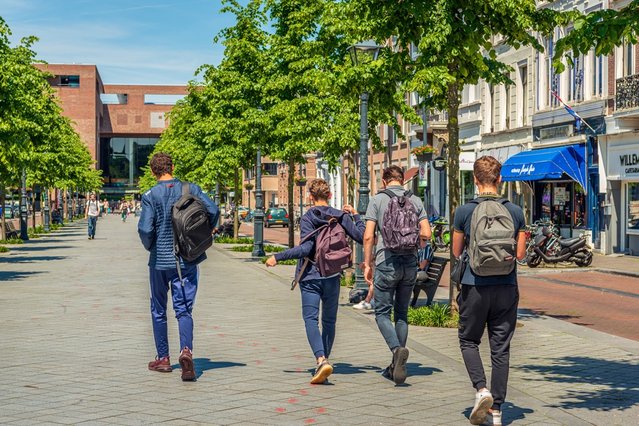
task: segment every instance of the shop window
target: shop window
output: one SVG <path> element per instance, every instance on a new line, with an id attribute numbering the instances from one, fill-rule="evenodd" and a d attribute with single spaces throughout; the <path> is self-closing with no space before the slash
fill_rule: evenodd
<path id="1" fill-rule="evenodd" d="M 627 226 L 628 230 L 632 230 L 634 234 L 634 232 L 639 232 L 639 182 L 633 182 L 627 184 L 627 198 L 628 212 Z"/>
<path id="2" fill-rule="evenodd" d="M 464 204 L 474 199 L 475 193 L 475 189 L 473 177 L 473 171 L 462 171 L 460 172 L 462 191 L 462 197 L 461 204 Z"/>

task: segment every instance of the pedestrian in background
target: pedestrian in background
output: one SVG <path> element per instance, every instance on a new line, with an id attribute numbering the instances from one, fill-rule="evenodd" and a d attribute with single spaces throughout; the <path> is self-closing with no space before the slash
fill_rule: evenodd
<path id="1" fill-rule="evenodd" d="M 183 381 L 196 381 L 196 375 L 193 359 L 193 323 L 192 312 L 197 291 L 199 277 L 198 264 L 207 258 L 205 252 L 190 264 L 180 259 L 181 278 L 178 271 L 175 257 L 171 210 L 173 205 L 182 195 L 182 185 L 190 184 L 189 193 L 203 202 L 209 215 L 210 223 L 216 223 L 219 210 L 213 201 L 203 193 L 200 187 L 191 183 L 184 183 L 173 177 L 173 165 L 171 157 L 164 153 L 155 153 L 150 162 L 150 167 L 158 183 L 142 196 L 142 209 L 138 227 L 139 236 L 145 248 L 150 252 L 149 267 L 151 298 L 151 313 L 156 349 L 156 359 L 148 363 L 148 370 L 160 372 L 172 372 L 169 351 L 167 323 L 167 293 L 171 290 L 172 304 L 178 324 L 180 345 L 179 363 L 182 370 L 181 377 Z"/>
<path id="2" fill-rule="evenodd" d="M 299 259 L 295 274 L 299 283 L 302 301 L 302 311 L 307 337 L 316 361 L 316 367 L 310 384 L 324 384 L 333 371 L 329 358 L 335 337 L 335 329 L 340 291 L 340 274 L 328 277 L 322 277 L 315 262 L 311 262 L 315 257 L 315 243 L 319 228 L 327 225 L 332 218 L 336 219 L 349 237 L 361 244 L 365 225 L 352 206 L 344 206 L 344 211 L 340 211 L 329 206 L 328 201 L 332 195 L 327 182 L 322 179 L 314 179 L 309 186 L 310 198 L 313 205 L 303 216 L 300 222 L 300 245 L 270 257 L 266 263 L 266 267 L 273 267 L 280 261 L 290 259 Z M 321 311 L 321 333 L 319 329 L 319 317 L 320 307 Z M 302 261 L 306 258 L 311 259 L 310 263 Z"/>
<path id="3" fill-rule="evenodd" d="M 95 235 L 97 224 L 97 220 L 100 213 L 100 203 L 96 199 L 95 193 L 91 193 L 85 209 L 85 219 L 88 219 L 88 239 L 95 239 Z"/>
<path id="4" fill-rule="evenodd" d="M 513 255 L 509 255 L 504 259 L 495 259 L 497 267 L 512 264 L 511 272 L 503 275 L 482 273 L 471 259 L 461 278 L 461 290 L 457 299 L 459 307 L 459 342 L 465 365 L 476 393 L 475 403 L 469 418 L 471 424 L 478 425 L 485 422 L 490 413 L 492 417 L 492 424 L 498 426 L 502 424 L 501 406 L 505 402 L 509 370 L 510 345 L 516 326 L 519 293 L 517 283 L 516 263 Z M 487 216 L 479 211 L 474 220 L 473 213 L 481 204 L 492 201 L 505 208 L 501 216 L 507 225 L 512 227 L 512 235 L 508 236 L 518 259 L 525 257 L 525 221 L 522 209 L 518 206 L 500 198 L 498 188 L 501 182 L 501 164 L 492 156 L 483 156 L 474 162 L 474 182 L 479 191 L 479 197 L 457 209 L 454 216 L 453 233 L 453 256 L 460 258 L 466 249 L 468 253 L 473 253 L 473 246 L 485 246 L 487 252 L 496 253 L 504 250 L 492 250 L 485 244 L 498 244 L 497 239 L 491 238 L 492 241 L 475 240 L 479 235 L 488 231 L 477 226 L 473 230 L 471 225 L 479 220 L 478 216 Z M 492 369 L 490 390 L 488 389 L 479 349 L 482 336 L 486 327 L 491 351 L 491 361 Z M 500 218 L 489 216 L 485 225 L 489 228 L 498 229 Z"/>
<path id="5" fill-rule="evenodd" d="M 404 177 L 403 170 L 397 166 L 391 166 L 383 170 L 382 181 L 384 189 L 370 200 L 366 214 L 366 229 L 364 237 L 364 254 L 365 258 L 364 275 L 369 285 L 374 285 L 374 305 L 376 320 L 380 331 L 392 353 L 392 362 L 382 373 L 384 377 L 398 384 L 404 383 L 407 377 L 406 364 L 409 354 L 406 344 L 408 333 L 408 308 L 417 273 L 417 252 L 420 245 L 424 245 L 431 237 L 429 222 L 421 200 L 410 192 L 403 189 Z M 392 313 L 395 324 L 391 319 Z"/>

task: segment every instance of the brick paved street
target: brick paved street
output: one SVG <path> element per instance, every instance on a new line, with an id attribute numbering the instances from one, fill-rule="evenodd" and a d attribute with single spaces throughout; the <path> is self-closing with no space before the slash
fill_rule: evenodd
<path id="1" fill-rule="evenodd" d="M 197 383 L 181 383 L 178 370 L 170 374 L 151 373 L 145 366 L 154 356 L 148 298 L 147 255 L 138 241 L 134 217 L 124 224 L 112 216 L 99 221 L 96 240 L 87 241 L 84 223 L 74 224 L 53 235 L 32 241 L 0 256 L 0 310 L 3 314 L 1 355 L 5 365 L 0 374 L 0 423 L 5 424 L 195 424 L 378 424 L 465 425 L 474 395 L 462 363 L 454 329 L 411 328 L 408 384 L 396 387 L 378 373 L 391 359 L 371 314 L 357 312 L 345 304 L 340 309 L 333 359 L 335 372 L 328 387 L 308 384 L 313 361 L 304 332 L 298 292 L 288 290 L 293 267 L 283 266 L 267 270 L 244 255 L 215 246 L 201 269 L 201 284 L 195 309 L 195 361 L 199 376 Z M 511 380 L 504 424 L 529 425 L 627 425 L 639 423 L 639 343 L 543 316 L 522 314 L 513 345 Z M 178 339 L 175 321 L 171 317 L 169 332 L 173 362 L 177 365 Z M 445 297 L 445 288 L 437 296 Z"/>

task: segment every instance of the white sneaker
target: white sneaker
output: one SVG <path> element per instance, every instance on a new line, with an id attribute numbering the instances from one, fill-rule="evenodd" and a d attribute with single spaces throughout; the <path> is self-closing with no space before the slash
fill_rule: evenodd
<path id="1" fill-rule="evenodd" d="M 494 426 L 502 426 L 502 413 L 501 411 L 493 410 L 491 414 L 492 418 L 492 422 L 491 425 Z"/>
<path id="2" fill-rule="evenodd" d="M 479 425 L 483 424 L 486 420 L 488 415 L 489 410 L 492 406 L 493 402 L 493 398 L 491 393 L 487 390 L 483 390 L 476 393 L 476 398 L 474 406 L 469 418 L 470 423 L 474 425 Z"/>
<path id="3" fill-rule="evenodd" d="M 368 310 L 372 309 L 372 305 L 364 300 L 363 300 L 357 304 L 353 305 L 354 310 L 355 309 L 362 310 Z"/>

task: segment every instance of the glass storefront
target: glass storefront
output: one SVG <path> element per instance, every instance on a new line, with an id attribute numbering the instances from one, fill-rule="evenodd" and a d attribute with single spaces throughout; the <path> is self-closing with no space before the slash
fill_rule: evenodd
<path id="1" fill-rule="evenodd" d="M 142 169 L 148 162 L 148 158 L 160 138 L 113 137 L 111 138 L 101 138 L 100 142 L 101 150 L 101 166 L 106 187 L 136 188 L 139 178 L 143 173 Z"/>
<path id="2" fill-rule="evenodd" d="M 585 228 L 586 218 L 586 198 L 582 187 L 574 181 L 544 181 L 535 183 L 535 194 L 541 194 L 540 198 L 536 196 L 533 220 L 538 220 L 551 221 L 558 226 L 563 237 L 571 237 L 573 234 L 572 229 Z"/>
<path id="3" fill-rule="evenodd" d="M 627 188 L 626 199 L 628 200 L 627 204 L 628 208 L 627 213 L 627 230 L 633 233 L 639 234 L 639 182 L 630 182 L 627 184 Z"/>
<path id="4" fill-rule="evenodd" d="M 475 189 L 473 173 L 472 171 L 460 171 L 461 189 L 462 187 L 461 196 L 461 205 L 465 204 L 475 198 Z"/>

